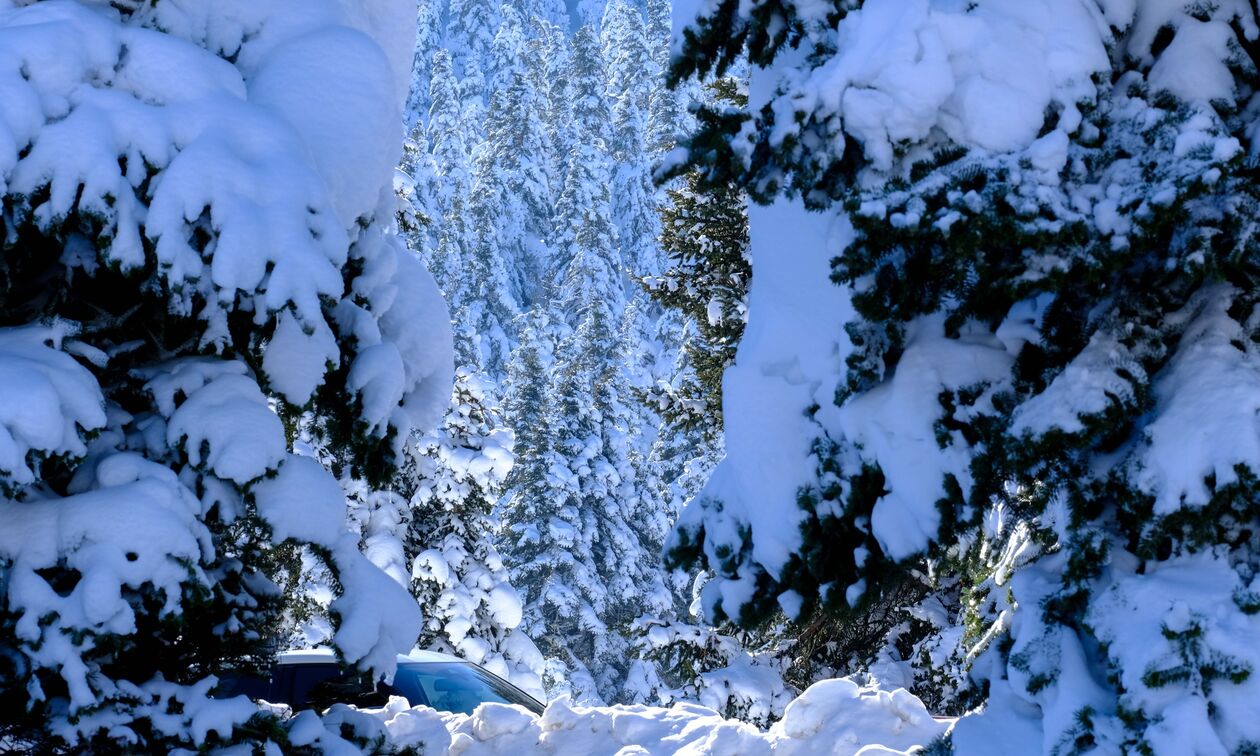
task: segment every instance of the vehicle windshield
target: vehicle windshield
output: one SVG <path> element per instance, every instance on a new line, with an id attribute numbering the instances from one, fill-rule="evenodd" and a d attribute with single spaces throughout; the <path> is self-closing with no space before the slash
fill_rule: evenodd
<path id="1" fill-rule="evenodd" d="M 510 684 L 472 664 L 459 662 L 400 663 L 391 687 L 404 696 L 414 705 L 426 704 L 437 710 L 458 713 L 471 714 L 478 704 L 485 702 L 495 702 L 521 705 L 535 713 L 541 713 L 542 709 L 538 702 Z"/>

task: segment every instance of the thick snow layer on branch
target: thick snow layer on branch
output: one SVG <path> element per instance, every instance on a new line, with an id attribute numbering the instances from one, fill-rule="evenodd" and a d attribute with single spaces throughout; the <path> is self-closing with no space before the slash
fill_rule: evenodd
<path id="1" fill-rule="evenodd" d="M 1013 360 L 994 336 L 981 328 L 958 339 L 945 339 L 939 316 L 911 323 L 906 349 L 890 379 L 839 408 L 840 424 L 845 436 L 861 449 L 864 460 L 884 471 L 886 493 L 877 501 L 871 516 L 871 529 L 886 554 L 899 561 L 924 550 L 935 537 L 941 521 L 935 504 L 945 495 L 941 483 L 950 475 L 959 483 L 964 497 L 971 493 L 970 448 L 960 432 L 951 432 L 948 444 L 941 444 L 934 425 L 940 413 L 939 395 L 1003 379 Z"/>
<path id="2" fill-rule="evenodd" d="M 332 548 L 345 530 L 345 496 L 336 479 L 314 458 L 290 454 L 275 476 L 256 485 L 253 490 L 259 513 L 272 528 L 277 540 L 292 539 Z"/>
<path id="3" fill-rule="evenodd" d="M 836 238 L 846 239 L 847 223 L 835 216 L 807 213 L 792 203 L 782 200 L 771 207 L 750 207 L 754 273 L 749 296 L 749 318 L 734 365 L 726 370 L 723 380 L 726 455 L 697 499 L 715 498 L 725 504 L 720 517 L 708 511 L 705 525 L 712 543 L 738 543 L 737 530 L 749 524 L 754 534 L 753 557 L 771 574 L 776 576 L 799 542 L 796 496 L 800 484 L 814 475 L 809 446 L 822 430 L 803 413 L 812 404 L 828 406 L 844 370 L 843 359 L 848 348 L 841 326 L 851 314 L 847 293 L 829 282 L 830 258 L 835 252 Z M 679 524 L 684 527 L 703 511 L 694 505 L 685 511 Z M 728 583 L 723 590 L 740 590 Z"/>
<path id="4" fill-rule="evenodd" d="M 228 374 L 217 377 L 190 394 L 188 398 L 170 417 L 167 435 L 169 445 L 185 447 L 192 465 L 204 465 L 220 478 L 243 484 L 260 477 L 278 466 L 284 455 L 285 437 L 282 422 L 269 408 L 266 398 L 253 380 L 245 376 Z"/>
<path id="5" fill-rule="evenodd" d="M 78 456 L 87 452 L 79 433 L 98 429 L 106 423 L 103 399 L 94 377 L 68 354 L 59 350 L 65 329 L 57 327 L 0 328 L 0 428 L 0 487 L 30 484 L 36 477 L 27 463 L 29 453 Z"/>
<path id="6" fill-rule="evenodd" d="M 890 168 L 896 143 L 923 140 L 934 127 L 944 130 L 955 142 L 998 151 L 1025 147 L 1036 137 L 1050 107 L 1074 108 L 1079 100 L 1093 98 L 1092 75 L 1110 68 L 1096 9 L 1079 0 L 1028 0 L 1012 3 L 931 3 L 927 0 L 869 0 L 842 23 L 834 47 L 840 52 L 774 103 L 781 111 L 779 141 L 796 130 L 792 111 L 828 111 L 842 118 L 844 131 L 860 142 L 868 158 L 879 168 Z"/>
<path id="7" fill-rule="evenodd" d="M 1206 479 L 1219 488 L 1238 482 L 1237 467 L 1260 470 L 1260 356 L 1249 344 L 1245 328 L 1227 313 L 1237 293 L 1226 286 L 1206 287 L 1190 307 L 1197 309 L 1170 364 L 1153 384 L 1158 408 L 1143 434 L 1143 440 L 1131 461 L 1138 488 L 1155 497 L 1155 514 L 1168 515 L 1182 507 L 1195 508 L 1205 505 L 1212 498 Z"/>
<path id="8" fill-rule="evenodd" d="M 149 584 L 164 597 L 163 613 L 177 610 L 182 585 L 190 579 L 189 566 L 199 564 L 212 552 L 208 530 L 196 519 L 201 504 L 171 470 L 131 453 L 110 455 L 95 465 L 93 481 L 76 481 L 87 490 L 68 497 L 18 503 L 0 499 L 0 561 L 11 565 L 6 571 L 8 609 L 20 613 L 16 634 L 40 665 L 60 670 L 74 707 L 88 706 L 96 701 L 88 680 L 90 671 L 79 658 L 85 648 L 91 648 L 93 634 L 129 634 L 136 631 L 134 608 L 129 601 L 131 592 Z M 63 562 L 81 577 L 71 588 L 58 590 L 37 573 Z M 42 700 L 43 693 L 32 678 L 31 697 Z"/>
<path id="9" fill-rule="evenodd" d="M 1260 680 L 1254 672 L 1260 668 L 1260 652 L 1254 640 L 1260 636 L 1260 614 L 1235 611 L 1235 603 L 1260 586 L 1253 578 L 1249 587 L 1225 558 L 1222 554 L 1204 553 L 1172 559 L 1142 574 L 1129 574 L 1115 581 L 1090 608 L 1087 621 L 1107 648 L 1110 663 L 1123 692 L 1120 699 L 1125 706 L 1163 716 L 1149 740 L 1158 756 L 1192 753 L 1237 753 L 1260 739 L 1260 721 L 1256 716 L 1256 701 L 1260 699 Z"/>
<path id="10" fill-rule="evenodd" d="M 212 303 L 198 312 L 208 327 L 202 342 L 219 347 L 227 340 L 227 311 L 252 308 L 259 323 L 277 314 L 276 343 L 263 365 L 277 392 L 302 405 L 338 360 L 324 303 L 345 295 L 342 268 L 351 256 L 364 258 L 367 273 L 353 283 L 382 345 L 360 342 L 364 364 L 351 366 L 369 427 L 433 425 L 449 397 L 451 356 L 446 309 L 428 273 L 380 226 L 393 216 L 392 175 L 401 153 L 401 106 L 411 59 L 400 34 L 415 18 L 407 0 L 264 4 L 229 0 L 210 8 L 178 0 L 158 4 L 152 11 L 163 33 L 111 20 L 107 11 L 77 3 L 52 0 L 27 7 L 0 6 L 0 101 L 0 190 L 18 198 L 17 213 L 49 233 L 77 212 L 89 226 L 102 261 L 135 271 L 146 263 L 146 242 L 156 258 L 158 279 L 172 292 L 172 311 L 191 315 L 202 297 Z"/>
<path id="11" fill-rule="evenodd" d="M 339 618 L 340 623 L 333 637 L 334 642 L 348 661 L 377 674 L 392 675 L 397 653 L 413 645 L 419 634 L 422 619 L 420 609 L 406 589 L 370 561 L 359 551 L 357 539 L 348 533 L 341 536 L 332 552 L 343 593 L 330 604 L 330 612 Z"/>

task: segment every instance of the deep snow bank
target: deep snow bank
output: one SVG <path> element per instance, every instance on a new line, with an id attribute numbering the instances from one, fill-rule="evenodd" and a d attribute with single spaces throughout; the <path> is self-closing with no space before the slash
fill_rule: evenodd
<path id="1" fill-rule="evenodd" d="M 920 701 L 905 690 L 886 691 L 860 686 L 845 678 L 816 683 L 788 706 L 784 719 L 765 732 L 739 721 L 724 719 L 712 710 L 692 704 L 678 704 L 668 709 L 642 706 L 579 707 L 565 698 L 552 702 L 540 718 L 519 707 L 484 703 L 471 715 L 443 714 L 427 708 L 407 708 L 402 698 L 395 698 L 385 708 L 358 710 L 339 707 L 325 715 L 325 728 L 339 731 L 345 724 L 372 741 L 383 735 L 394 748 L 412 747 L 425 754 L 540 756 L 663 756 L 669 754 L 759 756 L 763 754 L 848 756 L 905 753 L 916 746 L 925 745 L 944 734 L 948 725 L 933 719 Z"/>

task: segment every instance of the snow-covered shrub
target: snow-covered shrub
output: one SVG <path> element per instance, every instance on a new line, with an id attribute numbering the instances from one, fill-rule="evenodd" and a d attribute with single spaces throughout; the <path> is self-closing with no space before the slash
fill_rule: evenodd
<path id="1" fill-rule="evenodd" d="M 7 746 L 148 751 L 284 736 L 245 698 L 209 699 L 218 672 L 264 662 L 269 637 L 279 626 L 285 599 L 268 573 L 276 544 L 309 544 L 336 578 L 333 642 L 347 662 L 384 674 L 415 639 L 421 617 L 406 591 L 368 561 L 345 526 L 345 500 L 335 478 L 315 460 L 289 453 L 295 420 L 304 409 L 322 418 L 318 434 L 337 459 L 370 481 L 386 479 L 411 428 L 432 426 L 449 398 L 451 350 L 446 309 L 431 279 L 393 236 L 392 172 L 402 147 L 399 126 L 411 37 L 405 3 L 276 2 L 13 2 L 0 2 L 0 522 L 0 731 Z"/>
<path id="2" fill-rule="evenodd" d="M 731 636 L 707 625 L 644 618 L 635 624 L 639 635 L 636 645 L 641 660 L 632 667 L 627 684 L 633 690 L 632 701 L 667 706 L 677 702 L 695 702 L 714 710 L 724 717 L 737 719 L 765 728 L 782 718 L 786 707 L 796 693 L 783 679 L 792 657 L 772 644 L 761 650 L 750 636 L 733 627 Z"/>
<path id="3" fill-rule="evenodd" d="M 767 207 L 753 210 L 751 318 L 734 370 L 725 377 L 728 461 L 683 517 L 673 543 L 676 558 L 701 561 L 717 574 L 705 596 L 710 614 L 753 623 L 780 610 L 799 618 L 822 610 L 863 623 L 870 608 L 911 581 L 939 593 L 935 607 L 917 596 L 890 631 L 910 674 L 946 707 L 987 700 L 986 709 L 962 720 L 951 737 L 956 753 L 1054 752 L 1247 753 L 1260 745 L 1255 581 L 1260 562 L 1258 494 L 1260 371 L 1254 159 L 1257 18 L 1251 3 L 1082 0 L 848 0 L 832 3 L 707 3 L 683 42 L 678 75 L 733 62 L 744 46 L 755 63 L 753 112 L 710 120 L 690 144 L 690 161 L 716 183 L 734 178 Z M 844 289 L 819 286 L 828 272 Z"/>

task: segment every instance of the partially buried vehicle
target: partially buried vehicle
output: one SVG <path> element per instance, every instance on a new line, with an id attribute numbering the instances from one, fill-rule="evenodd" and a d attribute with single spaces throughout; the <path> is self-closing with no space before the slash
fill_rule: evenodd
<path id="1" fill-rule="evenodd" d="M 477 665 L 447 654 L 418 650 L 398 657 L 397 671 L 391 683 L 375 682 L 365 673 L 346 670 L 328 649 L 283 652 L 268 676 L 242 675 L 224 677 L 219 686 L 218 696 L 246 695 L 253 699 L 289 705 L 293 710 L 313 709 L 320 712 L 338 702 L 366 708 L 383 706 L 391 696 L 402 696 L 413 706 L 428 706 L 438 711 L 471 714 L 478 704 L 489 702 L 520 705 L 535 714 L 542 714 L 543 704 L 512 684 Z"/>

